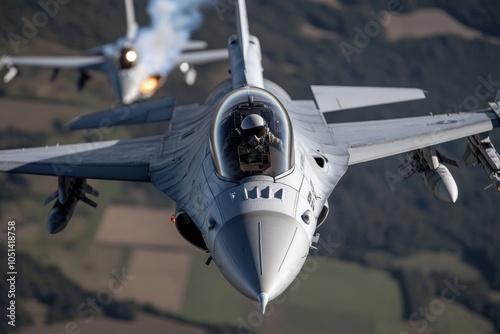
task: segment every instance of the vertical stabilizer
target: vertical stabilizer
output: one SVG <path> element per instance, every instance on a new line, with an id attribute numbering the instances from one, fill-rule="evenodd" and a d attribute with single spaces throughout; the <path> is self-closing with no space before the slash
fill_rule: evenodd
<path id="1" fill-rule="evenodd" d="M 125 0 L 126 19 L 127 29 L 126 35 L 127 39 L 127 41 L 131 42 L 135 37 L 137 33 L 138 29 L 138 25 L 136 21 L 135 14 L 135 12 L 133 0 Z"/>
<path id="2" fill-rule="evenodd" d="M 246 60 L 249 46 L 250 35 L 249 32 L 249 27 L 247 13 L 245 0 L 237 0 L 236 5 L 236 10 L 237 30 L 238 38 L 240 43 L 240 47 L 243 58 Z"/>
<path id="3" fill-rule="evenodd" d="M 235 89 L 245 86 L 251 86 L 264 88 L 264 84 L 261 54 L 260 44 L 257 37 L 250 35 L 249 31 L 249 27 L 245 0 L 235 0 L 236 6 L 236 12 L 237 34 L 230 37 L 228 41 L 228 48 L 230 56 L 233 87 Z"/>

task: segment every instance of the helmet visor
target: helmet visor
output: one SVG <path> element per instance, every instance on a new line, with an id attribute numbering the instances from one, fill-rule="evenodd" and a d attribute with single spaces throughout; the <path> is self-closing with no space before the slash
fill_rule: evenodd
<path id="1" fill-rule="evenodd" d="M 261 137 L 265 135 L 266 131 L 265 126 L 259 126 L 261 127 L 250 128 L 252 129 L 243 130 L 243 135 L 248 138 L 254 135 L 260 138 Z"/>

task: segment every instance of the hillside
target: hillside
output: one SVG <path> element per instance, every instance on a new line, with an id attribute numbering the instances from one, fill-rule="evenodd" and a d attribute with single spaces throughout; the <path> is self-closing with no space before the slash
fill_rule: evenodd
<path id="1" fill-rule="evenodd" d="M 473 37 L 438 33 L 392 40 L 384 30 L 369 39 L 369 43 L 348 58 L 340 45 L 356 46 L 357 28 L 364 29 L 374 18 L 370 11 L 387 10 L 387 1 L 342 0 L 301 0 L 288 3 L 255 0 L 248 3 L 251 29 L 260 39 L 263 50 L 265 76 L 282 86 L 296 99 L 308 99 L 312 97 L 308 86 L 312 84 L 419 87 L 429 91 L 428 100 L 387 107 L 355 110 L 328 116 L 331 120 L 339 122 L 355 120 L 435 114 L 483 107 L 500 86 L 500 71 L 497 65 L 500 54 L 500 46 L 493 38 L 500 38 L 498 23 L 500 8 L 496 2 L 484 0 L 479 4 L 468 1 L 402 1 L 402 12 L 392 15 L 404 21 L 405 15 L 431 9 L 454 20 L 454 24 L 468 31 L 474 31 Z M 398 156 L 351 167 L 330 198 L 330 217 L 320 230 L 322 238 L 341 244 L 334 257 L 390 271 L 401 283 L 405 297 L 404 320 L 442 291 L 444 280 L 456 277 L 467 282 L 468 290 L 458 300 L 469 309 L 486 317 L 500 330 L 498 299 L 493 298 L 500 289 L 500 227 L 497 216 L 499 194 L 491 189 L 483 191 L 489 180 L 480 168 L 466 168 L 462 160 L 465 144 L 464 140 L 442 146 L 442 151 L 460 163 L 461 169 L 451 168 L 461 192 L 455 205 L 442 204 L 434 200 L 418 175 L 407 181 L 393 185 L 391 180 L 397 174 Z M 114 1 L 87 0 L 67 3 L 28 43 L 19 46 L 19 55 L 79 54 L 80 50 L 115 40 L 123 31 L 123 9 Z M 82 94 L 74 93 L 74 73 L 63 74 L 53 86 L 45 83 L 51 73 L 41 70 L 27 70 L 11 85 L 0 84 L 0 94 L 15 100 L 47 101 L 68 109 L 79 107 L 70 113 L 108 108 L 113 97 L 104 78 L 96 75 Z M 5 116 L 6 112 L 16 112 L 0 98 L 0 116 L 11 124 L 2 128 L 1 147 L 13 147 L 82 140 L 80 134 L 67 135 L 59 130 L 27 129 L 21 120 Z M 189 90 L 182 82 L 179 71 L 172 73 L 166 85 L 157 95 L 177 95 L 181 103 L 202 102 L 216 83 L 228 77 L 226 64 L 198 67 L 199 81 Z M 0 26 L 0 53 L 13 54 L 7 35 L 11 32 L 21 33 L 23 17 L 30 18 L 41 8 L 34 2 L 8 0 L 0 2 L 0 12 L 8 13 Z M 193 37 L 209 41 L 210 47 L 223 47 L 234 26 L 233 13 L 218 11 L 211 2 L 205 9 L 205 25 Z M 31 179 L 16 177 L 0 178 L 1 196 L 0 209 L 4 211 L 25 212 L 18 208 L 34 186 Z M 424 253 L 452 256 L 454 265 L 447 267 L 428 260 L 411 261 L 412 257 Z M 150 196 L 143 186 L 126 184 L 121 189 L 141 192 L 140 201 L 161 205 L 156 193 Z M 165 125 L 143 128 L 135 127 L 110 135 L 135 136 L 164 130 Z M 68 120 L 61 111 L 51 116 L 55 125 Z M 141 10 L 138 14 L 140 22 L 147 23 L 147 16 Z M 476 276 L 467 275 L 464 267 L 479 272 Z M 500 135 L 493 134 L 493 142 L 500 146 Z M 44 198 L 31 199 L 31 205 L 38 205 Z M 136 1 L 137 8 L 146 6 L 144 1 Z M 399 265 L 400 260 L 408 261 L 412 266 Z M 478 88 L 487 95 L 483 98 L 477 95 Z M 38 222 L 42 225 L 46 217 L 41 217 Z M 42 120 L 44 115 L 34 114 Z M 117 198 L 116 203 L 127 199 Z"/>
<path id="2" fill-rule="evenodd" d="M 21 333 L 58 331 L 73 328 L 79 329 L 84 331 L 89 330 L 94 332 L 117 331 L 123 332 L 126 328 L 135 327 L 136 331 L 155 330 L 155 326 L 167 331 L 189 333 L 200 333 L 212 334 L 233 333 L 236 329 L 222 325 L 217 326 L 185 319 L 168 312 L 161 311 L 149 305 L 140 305 L 130 300 L 124 301 L 116 300 L 116 296 L 108 290 L 102 289 L 96 292 L 84 290 L 61 273 L 58 268 L 42 266 L 27 255 L 22 253 L 17 253 L 16 259 L 18 263 L 16 287 L 17 294 L 15 300 L 17 305 L 15 327 L 8 326 L 5 320 L 1 322 L 0 327 L 3 333 L 16 332 L 22 329 Z M 7 249 L 3 245 L 0 249 L 0 259 L 3 263 L 7 262 Z M 2 285 L 1 305 L 5 305 L 8 290 Z M 105 292 L 111 296 L 109 300 L 100 298 Z M 96 308 L 92 308 L 92 304 L 88 304 L 88 300 L 94 300 Z M 6 280 L 8 276 L 2 273 L 2 281 Z M 68 324 L 74 324 L 72 328 Z"/>

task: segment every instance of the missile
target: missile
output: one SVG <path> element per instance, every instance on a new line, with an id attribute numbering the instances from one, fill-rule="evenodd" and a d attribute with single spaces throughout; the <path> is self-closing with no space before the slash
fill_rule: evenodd
<path id="1" fill-rule="evenodd" d="M 0 57 L 0 70 L 2 70 L 5 66 L 8 70 L 3 79 L 4 83 L 8 83 L 12 81 L 19 73 L 19 72 L 18 68 L 14 65 L 10 57 L 5 55 L 4 55 Z"/>
<path id="2" fill-rule="evenodd" d="M 88 193 L 97 197 L 99 193 L 86 183 L 86 179 L 79 178 L 59 177 L 58 180 L 58 189 L 50 197 L 46 199 L 45 204 L 57 198 L 49 214 L 47 222 L 47 228 L 50 234 L 60 233 L 67 225 L 72 216 L 78 202 L 80 200 L 95 208 L 97 204 L 85 196 Z"/>
<path id="3" fill-rule="evenodd" d="M 76 88 L 79 93 L 84 87 L 86 83 L 91 77 L 87 72 L 82 70 L 79 75 L 78 80 L 77 78 Z"/>
<path id="4" fill-rule="evenodd" d="M 406 157 L 402 164 L 398 167 L 399 173 L 403 180 L 409 178 L 417 172 L 423 176 L 424 183 L 434 197 L 441 201 L 449 203 L 455 203 L 458 197 L 458 188 L 456 182 L 446 166 L 440 162 L 445 162 L 453 165 L 458 166 L 453 160 L 449 159 L 440 153 L 433 146 L 424 148 L 407 153 Z"/>
<path id="5" fill-rule="evenodd" d="M 55 234 L 61 232 L 67 225 L 72 216 L 78 200 L 77 196 L 74 196 L 64 204 L 62 204 L 57 200 L 54 204 L 49 214 L 47 222 L 47 228 L 50 234 Z"/>
<path id="6" fill-rule="evenodd" d="M 453 177 L 446 166 L 441 164 L 434 170 L 426 169 L 421 175 L 423 176 L 424 182 L 427 187 L 435 198 L 441 201 L 449 203 L 455 203 L 458 197 L 458 188 L 456 183 Z"/>
<path id="7" fill-rule="evenodd" d="M 196 81 L 197 76 L 197 72 L 195 68 L 188 63 L 184 62 L 179 67 L 181 71 L 184 75 L 184 79 L 186 83 L 188 86 L 192 86 Z"/>
<path id="8" fill-rule="evenodd" d="M 492 185 L 500 192 L 500 156 L 491 142 L 488 133 L 483 133 L 467 137 L 468 142 L 468 146 L 464 154 L 464 160 L 467 166 L 476 166 L 480 164 L 490 179 Z M 486 190 L 489 186 L 485 188 Z"/>
<path id="9" fill-rule="evenodd" d="M 4 83 L 8 83 L 12 81 L 19 73 L 19 71 L 17 67 L 14 66 L 10 66 L 6 74 L 3 79 Z"/>
<path id="10" fill-rule="evenodd" d="M 59 74 L 60 70 L 58 68 L 54 68 L 56 69 L 53 69 L 52 73 L 49 79 L 50 84 L 51 83 L 55 81 Z"/>

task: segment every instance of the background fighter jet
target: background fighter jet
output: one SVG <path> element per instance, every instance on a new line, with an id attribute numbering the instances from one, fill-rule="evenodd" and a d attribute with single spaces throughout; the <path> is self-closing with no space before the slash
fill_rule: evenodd
<path id="1" fill-rule="evenodd" d="M 404 152 L 415 152 L 408 158 L 426 173 L 436 170 L 428 179 L 438 198 L 453 199 L 453 189 L 440 171 L 440 160 L 446 160 L 434 149 L 435 145 L 460 138 L 468 138 L 467 163 L 482 165 L 494 181 L 498 175 L 498 156 L 486 133 L 500 125 L 499 101 L 491 102 L 488 109 L 471 112 L 386 120 L 326 124 L 324 112 L 425 98 L 424 91 L 417 89 L 358 87 L 313 86 L 314 100 L 294 100 L 278 85 L 262 77 L 260 40 L 249 34 L 244 0 L 239 0 L 236 7 L 238 34 L 230 37 L 228 43 L 231 65 L 231 79 L 220 84 L 202 105 L 179 106 L 171 108 L 162 107 L 163 100 L 145 102 L 132 109 L 113 110 L 76 119 L 72 123 L 73 128 L 97 128 L 102 118 L 115 125 L 141 123 L 160 120 L 170 120 L 170 129 L 165 135 L 129 140 L 120 140 L 50 147 L 0 151 L 0 170 L 13 173 L 26 173 L 59 176 L 59 190 L 51 197 L 57 200 L 50 215 L 49 230 L 54 233 L 64 229 L 79 199 L 94 204 L 85 198 L 86 193 L 97 194 L 85 181 L 89 178 L 150 182 L 177 203 L 175 222 L 180 233 L 195 246 L 208 250 L 223 274 L 236 289 L 248 297 L 259 301 L 263 312 L 267 303 L 285 290 L 295 278 L 306 259 L 310 248 L 319 238 L 316 230 L 324 221 L 329 211 L 327 199 L 349 166 Z M 259 115 L 265 122 L 255 122 L 255 131 L 247 133 L 251 128 L 241 126 L 244 119 L 252 115 Z M 271 133 L 281 142 L 280 149 L 266 142 L 265 135 Z M 234 149 L 226 150 L 228 141 L 235 142 Z M 247 141 L 247 135 L 257 137 Z"/>
<path id="2" fill-rule="evenodd" d="M 196 72 L 192 65 L 202 64 L 220 60 L 227 58 L 227 50 L 223 49 L 191 52 L 185 52 L 205 48 L 207 43 L 200 41 L 188 41 L 190 31 L 196 27 L 195 23 L 178 22 L 177 16 L 188 16 L 186 21 L 190 21 L 189 13 L 197 10 L 198 3 L 194 2 L 170 4 L 165 0 L 152 0 L 149 4 L 148 10 L 152 19 L 151 28 L 139 28 L 135 18 L 133 0 L 125 0 L 127 30 L 126 36 L 118 39 L 116 43 L 104 45 L 86 50 L 87 56 L 47 57 L 12 57 L 4 55 L 0 60 L 0 69 L 7 66 L 8 70 L 4 78 L 4 82 L 8 83 L 16 77 L 19 67 L 37 67 L 54 69 L 50 81 L 55 80 L 60 69 L 77 69 L 80 73 L 76 85 L 78 92 L 82 89 L 90 78 L 89 72 L 94 70 L 103 72 L 108 76 L 116 96 L 123 103 L 128 104 L 137 100 L 151 97 L 155 92 L 165 81 L 168 73 L 176 66 L 180 66 L 181 71 L 185 74 L 186 83 L 192 85 L 196 79 Z M 193 7 L 186 11 L 182 6 L 188 6 Z"/>

